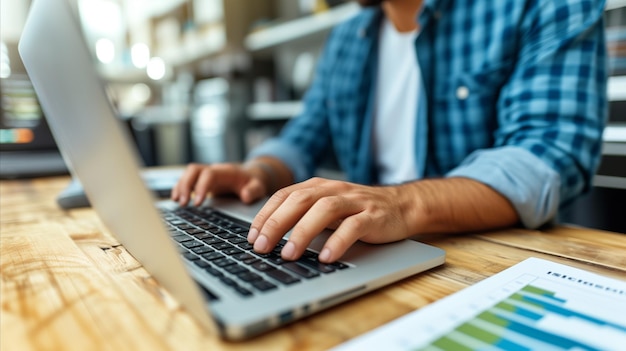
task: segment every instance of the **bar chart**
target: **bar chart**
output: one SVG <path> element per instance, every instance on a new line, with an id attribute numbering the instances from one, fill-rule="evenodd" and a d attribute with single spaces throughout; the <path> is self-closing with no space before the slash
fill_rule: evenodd
<path id="1" fill-rule="evenodd" d="M 607 350 L 621 345 L 626 348 L 626 324 L 599 316 L 597 311 L 598 305 L 593 302 L 598 296 L 577 292 L 573 297 L 563 298 L 557 292 L 540 287 L 546 285 L 557 291 L 554 283 L 531 276 L 522 276 L 510 285 L 520 285 L 527 280 L 532 280 L 532 283 L 525 285 L 517 291 L 470 318 L 427 346 L 416 350 L 478 350 L 491 348 L 509 350 Z M 624 313 L 621 318 L 626 320 Z M 605 304 L 604 300 L 598 303 Z"/>
<path id="2" fill-rule="evenodd" d="M 374 349 L 423 351 L 522 350 L 626 350 L 626 282 L 597 275 L 586 271 L 544 260 L 531 258 L 477 284 L 403 317 L 339 347 L 335 351 Z"/>

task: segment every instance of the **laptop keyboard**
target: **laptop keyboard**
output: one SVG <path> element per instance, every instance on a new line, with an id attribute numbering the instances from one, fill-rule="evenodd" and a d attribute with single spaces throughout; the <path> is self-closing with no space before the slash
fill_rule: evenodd
<path id="1" fill-rule="evenodd" d="M 247 239 L 250 224 L 208 207 L 189 207 L 168 211 L 163 211 L 162 214 L 172 239 L 177 243 L 179 251 L 183 257 L 219 280 L 242 296 L 249 297 L 255 294 L 271 291 L 282 285 L 296 284 L 304 280 L 315 278 L 349 268 L 347 264 L 340 262 L 328 264 L 322 263 L 317 260 L 318 253 L 307 249 L 298 261 L 284 261 L 279 254 L 286 241 L 282 239 L 270 253 L 262 254 L 254 252 Z"/>

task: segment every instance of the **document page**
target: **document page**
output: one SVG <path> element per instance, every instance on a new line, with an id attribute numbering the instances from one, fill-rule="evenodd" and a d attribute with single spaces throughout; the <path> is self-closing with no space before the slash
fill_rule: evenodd
<path id="1" fill-rule="evenodd" d="M 626 282 L 606 277 L 583 270 L 537 258 L 530 258 L 489 278 L 389 323 L 337 347 L 334 351 L 371 350 L 591 350 L 626 350 Z"/>

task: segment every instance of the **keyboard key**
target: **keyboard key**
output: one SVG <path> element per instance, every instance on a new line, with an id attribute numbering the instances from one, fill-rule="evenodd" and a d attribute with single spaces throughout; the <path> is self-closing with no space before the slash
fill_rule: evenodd
<path id="1" fill-rule="evenodd" d="M 221 251 L 224 252 L 222 253 L 229 255 L 235 255 L 244 253 L 243 251 L 237 248 L 233 247 L 231 247 Z"/>
<path id="2" fill-rule="evenodd" d="M 274 270 L 269 270 L 265 272 L 266 274 L 272 278 L 281 282 L 281 283 L 289 285 L 300 281 L 301 280 L 281 270 L 277 269 L 272 269 Z"/>
<path id="3" fill-rule="evenodd" d="M 233 258 L 240 261 L 244 261 L 250 259 L 256 259 L 255 257 L 246 252 L 244 252 L 242 251 L 241 253 L 232 255 Z"/>
<path id="4" fill-rule="evenodd" d="M 199 255 L 206 253 L 213 252 L 215 251 L 211 248 L 207 246 L 199 246 L 201 247 L 196 247 L 189 249 L 193 252 Z"/>
<path id="5" fill-rule="evenodd" d="M 238 285 L 235 281 L 230 278 L 224 276 L 220 278 L 220 279 L 223 283 L 229 286 L 238 286 Z"/>
<path id="6" fill-rule="evenodd" d="M 271 290 L 277 288 L 277 286 L 267 281 L 263 280 L 259 280 L 255 281 L 252 281 L 251 284 L 253 286 L 257 289 L 261 291 L 266 291 Z"/>
<path id="7" fill-rule="evenodd" d="M 237 244 L 237 246 L 244 250 L 252 250 L 253 247 L 254 246 L 246 241 L 244 242 L 240 242 L 242 243 Z"/>
<path id="8" fill-rule="evenodd" d="M 237 235 L 229 232 L 222 232 L 224 233 L 220 233 L 214 234 L 223 239 L 229 239 L 237 237 Z"/>
<path id="9" fill-rule="evenodd" d="M 257 262 L 260 262 L 260 260 L 256 258 L 252 257 L 250 258 L 248 258 L 241 261 L 242 262 L 247 265 L 251 265 Z"/>
<path id="10" fill-rule="evenodd" d="M 253 295 L 253 293 L 249 290 L 245 288 L 238 285 L 237 286 L 233 286 L 233 287 L 237 292 L 245 297 L 248 297 Z"/>
<path id="11" fill-rule="evenodd" d="M 224 267 L 224 270 L 228 272 L 229 273 L 236 275 L 243 272 L 249 271 L 248 269 L 240 265 L 235 263 Z"/>
<path id="12" fill-rule="evenodd" d="M 223 241 L 219 239 L 214 237 L 209 237 L 211 238 L 202 239 L 203 242 L 210 245 L 218 243 L 222 243 Z"/>
<path id="13" fill-rule="evenodd" d="M 334 268 L 330 265 L 319 262 L 317 259 L 313 259 L 306 257 L 304 257 L 297 261 L 297 262 L 313 269 L 319 272 L 324 273 L 330 273 L 335 271 L 335 268 Z"/>
<path id="14" fill-rule="evenodd" d="M 224 242 L 219 242 L 221 243 L 215 243 L 210 245 L 215 249 L 221 251 L 226 250 L 234 247 L 228 243 Z"/>
<path id="15" fill-rule="evenodd" d="M 288 262 L 282 265 L 282 266 L 290 271 L 295 273 L 303 277 L 308 279 L 316 277 L 318 277 L 320 274 L 316 272 L 310 270 L 300 265 L 295 262 Z"/>
<path id="16" fill-rule="evenodd" d="M 335 263 L 331 263 L 330 265 L 338 269 L 342 270 L 348 268 L 349 268 L 349 266 L 341 262 L 333 262 Z"/>
<path id="17" fill-rule="evenodd" d="M 245 242 L 247 242 L 247 239 L 239 236 L 234 236 L 231 238 L 227 239 L 227 241 L 233 244 L 237 244 Z"/>
<path id="18" fill-rule="evenodd" d="M 179 235 L 174 236 L 171 238 L 178 242 L 183 242 L 187 241 L 194 240 L 193 238 L 187 235 L 181 234 Z"/>
<path id="19" fill-rule="evenodd" d="M 203 246 L 204 246 L 204 244 L 198 241 L 194 240 L 193 241 L 189 241 L 181 242 L 181 245 L 189 249 L 196 247 Z"/>
<path id="20" fill-rule="evenodd" d="M 201 260 L 197 260 L 193 261 L 193 263 L 202 268 L 210 267 L 210 264 L 208 262 Z"/>
<path id="21" fill-rule="evenodd" d="M 236 274 L 238 278 L 246 282 L 251 282 L 264 279 L 261 276 L 255 273 L 248 271 L 244 271 Z"/>
<path id="22" fill-rule="evenodd" d="M 267 263 L 262 261 L 258 261 L 258 262 L 252 264 L 252 267 L 255 268 L 255 269 L 263 272 L 275 269 L 275 267 Z"/>
<path id="23" fill-rule="evenodd" d="M 224 258 L 225 256 L 218 252 L 209 252 L 211 253 L 202 254 L 201 256 L 205 259 L 209 261 L 220 259 Z"/>
<path id="24" fill-rule="evenodd" d="M 199 257 L 189 252 L 187 252 L 182 255 L 186 258 L 186 259 L 191 261 L 195 260 L 199 260 Z"/>
<path id="25" fill-rule="evenodd" d="M 221 271 L 210 265 L 203 267 L 205 271 L 214 276 L 219 278 L 224 276 L 224 275 Z"/>
<path id="26" fill-rule="evenodd" d="M 212 263 L 213 264 L 218 267 L 225 267 L 229 265 L 236 264 L 236 262 L 228 258 L 220 258 L 222 259 L 213 260 Z"/>

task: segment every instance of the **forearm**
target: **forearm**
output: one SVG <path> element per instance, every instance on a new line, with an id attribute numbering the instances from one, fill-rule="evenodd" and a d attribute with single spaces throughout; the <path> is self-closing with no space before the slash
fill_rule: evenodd
<path id="1" fill-rule="evenodd" d="M 515 209 L 507 199 L 496 191 L 486 185 L 472 179 L 457 177 L 442 179 L 428 179 L 405 184 L 398 186 L 398 197 L 401 203 L 403 213 L 410 231 L 415 234 L 465 232 L 486 230 L 511 226 L 517 223 L 519 219 Z"/>

